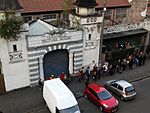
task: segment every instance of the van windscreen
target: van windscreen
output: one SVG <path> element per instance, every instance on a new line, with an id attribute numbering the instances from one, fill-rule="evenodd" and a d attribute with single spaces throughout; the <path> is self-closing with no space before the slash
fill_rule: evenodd
<path id="1" fill-rule="evenodd" d="M 68 108 L 60 110 L 60 113 L 80 113 L 80 110 L 78 105 L 75 105 L 75 106 Z"/>

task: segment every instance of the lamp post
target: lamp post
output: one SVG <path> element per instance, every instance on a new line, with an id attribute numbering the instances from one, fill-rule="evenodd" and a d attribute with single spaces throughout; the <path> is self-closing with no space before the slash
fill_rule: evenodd
<path id="1" fill-rule="evenodd" d="M 106 9 L 106 0 L 104 0 L 103 10 L 102 15 L 102 22 L 101 26 L 100 39 L 99 52 L 99 65 L 103 64 L 102 63 L 102 51 L 103 43 L 103 39 L 104 25 L 104 20 Z"/>

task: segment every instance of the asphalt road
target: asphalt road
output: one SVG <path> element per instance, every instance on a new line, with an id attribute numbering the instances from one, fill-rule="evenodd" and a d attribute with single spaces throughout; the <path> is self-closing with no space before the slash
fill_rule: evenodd
<path id="1" fill-rule="evenodd" d="M 117 113 L 149 113 L 150 109 L 149 105 L 150 103 L 150 78 L 147 79 L 135 82 L 132 84 L 136 87 L 137 97 L 135 99 L 127 101 L 123 101 L 119 98 L 114 95 L 118 100 L 119 102 L 119 111 L 118 109 Z M 98 107 L 95 106 L 91 101 L 84 98 L 82 98 L 78 100 L 81 107 L 84 111 L 84 113 L 99 113 L 101 112 Z"/>
<path id="2" fill-rule="evenodd" d="M 119 110 L 115 113 L 149 113 L 150 109 L 149 105 L 150 103 L 150 78 L 149 78 L 142 80 L 134 82 L 135 83 L 132 83 L 135 87 L 136 88 L 137 96 L 135 99 L 127 101 L 123 101 L 115 95 L 113 94 L 118 100 L 119 102 Z M 82 113 L 101 113 L 101 112 L 98 107 L 94 105 L 91 101 L 83 97 L 82 97 L 78 99 L 78 102 L 81 108 L 84 112 Z M 48 109 L 45 107 L 42 108 L 31 112 L 27 112 L 30 113 L 50 113 Z"/>
<path id="3" fill-rule="evenodd" d="M 150 77 L 150 60 L 147 60 L 146 64 L 144 66 L 138 67 L 135 69 L 126 71 L 121 74 L 115 75 L 111 77 L 109 76 L 100 77 L 102 78 L 96 82 L 98 83 L 102 83 L 108 80 L 113 79 L 124 79 L 128 81 L 130 81 L 134 80 L 133 84 L 135 85 L 137 92 L 137 98 L 133 100 L 129 101 L 122 102 L 117 96 L 117 100 L 118 99 L 120 104 L 119 109 L 117 113 L 149 113 L 150 109 L 149 105 L 150 103 L 150 78 L 142 79 L 136 81 L 136 78 L 142 78 L 145 76 L 146 76 Z M 12 91 L 4 95 L 0 95 L 0 111 L 3 111 L 3 113 L 50 113 L 50 111 L 46 108 L 43 100 L 41 91 L 36 87 L 32 87 L 30 88 L 25 88 L 14 91 Z M 101 113 L 101 111 L 91 102 L 83 97 L 82 97 L 78 99 L 78 101 L 80 106 L 84 111 L 84 113 Z M 71 84 L 68 85 L 68 86 L 77 98 L 79 95 L 83 95 L 82 93 L 85 86 L 84 82 L 80 83 L 76 80 L 78 79 L 74 79 Z"/>

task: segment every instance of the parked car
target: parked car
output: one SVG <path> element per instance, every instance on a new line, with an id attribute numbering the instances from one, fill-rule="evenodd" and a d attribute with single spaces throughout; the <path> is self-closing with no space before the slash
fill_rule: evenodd
<path id="1" fill-rule="evenodd" d="M 104 83 L 105 88 L 112 92 L 113 93 L 117 95 L 122 99 L 120 100 L 127 100 L 132 99 L 136 97 L 136 92 L 134 86 L 130 83 L 124 80 L 110 80 Z"/>
<path id="2" fill-rule="evenodd" d="M 108 112 L 114 112 L 118 110 L 118 106 L 119 106 L 118 100 L 117 100 L 113 97 L 109 91 L 108 91 L 102 86 L 98 84 L 94 83 L 90 84 L 87 84 L 89 85 L 85 88 L 84 93 L 85 97 L 89 99 L 100 108 L 101 111 Z"/>
<path id="3" fill-rule="evenodd" d="M 47 106 L 49 109 L 51 113 L 80 113 L 84 112 L 81 110 L 81 112 L 77 101 L 75 97 L 69 88 L 58 78 L 53 78 L 55 79 L 47 80 L 44 82 L 43 93 L 43 97 L 45 101 Z"/>

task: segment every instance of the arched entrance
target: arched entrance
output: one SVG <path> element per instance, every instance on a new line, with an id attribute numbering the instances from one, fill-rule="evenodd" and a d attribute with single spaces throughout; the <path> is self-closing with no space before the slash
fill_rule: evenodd
<path id="1" fill-rule="evenodd" d="M 59 49 L 61 50 L 56 50 L 49 52 L 44 56 L 43 61 L 44 77 L 45 79 L 49 79 L 50 75 L 54 75 L 58 77 L 59 76 L 61 72 L 63 72 L 67 73 L 68 69 L 69 61 L 69 55 L 68 50 L 64 49 Z"/>

